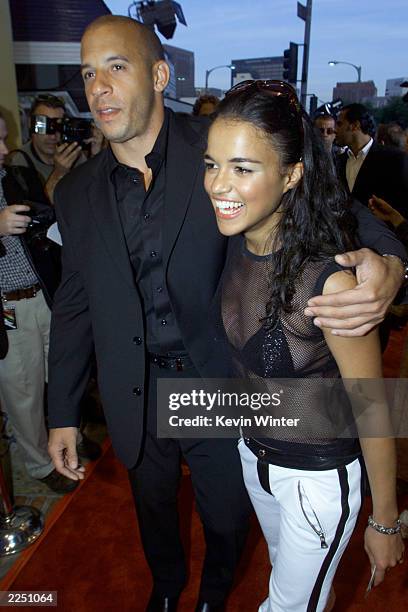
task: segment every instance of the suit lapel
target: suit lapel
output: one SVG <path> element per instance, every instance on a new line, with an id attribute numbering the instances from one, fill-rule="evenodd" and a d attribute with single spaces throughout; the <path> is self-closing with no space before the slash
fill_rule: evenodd
<path id="1" fill-rule="evenodd" d="M 164 266 L 166 270 L 170 254 L 181 228 L 188 209 L 197 175 L 202 166 L 203 146 L 197 145 L 201 137 L 187 125 L 182 125 L 182 119 L 171 113 L 170 115 L 166 162 L 166 179 L 163 232 L 163 250 Z"/>
<path id="2" fill-rule="evenodd" d="M 118 211 L 115 201 L 114 189 L 109 177 L 109 171 L 106 161 L 107 157 L 105 154 L 100 165 L 95 173 L 94 178 L 88 189 L 88 195 L 97 227 L 104 241 L 110 256 L 117 266 L 120 273 L 123 276 L 127 283 L 134 287 L 134 278 Z"/>

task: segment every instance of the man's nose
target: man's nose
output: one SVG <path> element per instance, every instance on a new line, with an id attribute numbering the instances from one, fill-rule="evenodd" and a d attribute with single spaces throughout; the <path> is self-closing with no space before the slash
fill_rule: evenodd
<path id="1" fill-rule="evenodd" d="M 90 91 L 91 95 L 95 97 L 99 97 L 108 94 L 106 93 L 111 93 L 112 89 L 108 81 L 102 73 L 96 73 L 94 78 L 90 85 Z"/>

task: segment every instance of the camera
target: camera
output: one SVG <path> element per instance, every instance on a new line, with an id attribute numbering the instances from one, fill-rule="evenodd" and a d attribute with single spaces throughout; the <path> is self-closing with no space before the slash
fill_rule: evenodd
<path id="1" fill-rule="evenodd" d="M 33 245 L 35 243 L 45 251 L 48 246 L 48 240 L 46 240 L 46 234 L 49 226 L 55 222 L 56 218 L 54 208 L 48 204 L 40 202 L 36 202 L 29 200 L 22 200 L 20 203 L 30 207 L 30 211 L 22 211 L 16 214 L 19 214 L 31 217 L 31 221 L 28 225 L 26 234 L 25 235 L 25 241 L 29 244 Z"/>
<path id="2" fill-rule="evenodd" d="M 66 143 L 77 142 L 81 147 L 84 141 L 92 136 L 92 124 L 90 120 L 75 117 L 51 118 L 44 115 L 34 115 L 31 120 L 31 133 L 40 134 L 54 134 L 58 132 L 61 134 L 61 141 Z"/>

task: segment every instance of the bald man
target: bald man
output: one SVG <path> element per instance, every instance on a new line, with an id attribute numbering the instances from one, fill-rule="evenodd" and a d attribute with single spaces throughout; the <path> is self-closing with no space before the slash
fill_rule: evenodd
<path id="1" fill-rule="evenodd" d="M 231 439 L 157 439 L 157 380 L 226 376 L 225 365 L 209 331 L 208 314 L 225 259 L 227 242 L 218 232 L 211 205 L 203 189 L 203 178 L 206 122 L 186 115 L 176 115 L 163 106 L 163 93 L 170 76 L 159 39 L 146 26 L 125 17 L 108 16 L 97 19 L 86 30 L 81 43 L 82 72 L 87 100 L 96 123 L 110 144 L 105 151 L 72 172 L 58 184 L 55 196 L 58 221 L 63 241 L 63 280 L 55 298 L 51 330 L 49 391 L 50 451 L 58 471 L 75 480 L 84 478 L 74 446 L 80 418 L 79 405 L 88 379 L 92 352 L 95 347 L 101 395 L 111 438 L 117 455 L 128 466 L 145 555 L 153 575 L 153 589 L 146 609 L 150 612 L 175 611 L 188 575 L 178 527 L 177 496 L 182 455 L 190 468 L 196 502 L 205 533 L 206 550 L 196 611 L 205 612 L 223 611 L 247 533 L 250 504 L 243 484 L 236 442 Z M 403 276 L 397 264 L 387 263 L 398 271 L 388 273 L 386 262 L 372 254 L 377 285 L 382 291 L 387 280 L 396 292 Z M 367 318 L 361 317 L 359 324 L 367 324 Z"/>

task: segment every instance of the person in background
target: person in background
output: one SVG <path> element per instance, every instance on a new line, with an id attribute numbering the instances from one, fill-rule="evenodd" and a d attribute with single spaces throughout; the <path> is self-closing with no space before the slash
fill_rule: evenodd
<path id="1" fill-rule="evenodd" d="M 26 195 L 11 171 L 7 171 L 4 164 L 7 153 L 7 127 L 4 116 L 0 113 L 0 220 L 1 254 L 0 259 L 1 315 L 7 329 L 8 353 L 0 362 L 0 401 L 2 408 L 7 414 L 27 471 L 32 477 L 41 481 L 56 493 L 63 494 L 74 490 L 77 484 L 55 471 L 47 449 L 48 440 L 44 412 L 44 387 L 47 376 L 47 364 L 52 294 L 56 288 L 48 274 L 40 275 L 24 237 L 31 219 L 28 215 L 31 207 L 20 203 Z M 38 201 L 45 196 L 38 186 L 37 175 L 29 168 L 22 168 L 21 172 L 31 194 Z"/>
<path id="2" fill-rule="evenodd" d="M 392 147 L 383 146 L 374 141 L 375 125 L 372 115 L 363 104 L 351 104 L 342 108 L 336 122 L 336 143 L 340 146 L 347 146 L 347 151 L 336 158 L 339 177 L 349 192 L 363 204 L 367 207 L 370 198 L 375 194 L 386 201 L 403 215 L 407 217 L 408 189 L 408 156 L 405 152 Z"/>
<path id="3" fill-rule="evenodd" d="M 378 143 L 384 146 L 390 147 L 394 147 L 403 151 L 405 151 L 406 143 L 406 136 L 404 131 L 402 127 L 396 122 L 385 124 L 379 124 L 377 130 L 376 139 Z"/>
<path id="4" fill-rule="evenodd" d="M 335 119 L 332 115 L 328 114 L 323 114 L 317 116 L 314 120 L 314 126 L 321 135 L 325 148 L 328 153 L 332 154 L 334 142 L 336 137 L 336 124 Z"/>
<path id="5" fill-rule="evenodd" d="M 37 172 L 49 201 L 53 202 L 54 189 L 61 178 L 77 165 L 85 162 L 87 158 L 80 145 L 76 142 L 68 143 L 61 143 L 61 135 L 59 131 L 48 134 L 34 133 L 33 124 L 36 116 L 43 116 L 53 119 L 63 119 L 66 113 L 64 100 L 51 94 L 41 94 L 35 98 L 30 110 L 31 139 L 20 148 L 10 153 L 8 161 L 9 165 L 24 166 L 34 168 Z M 92 156 L 98 153 L 102 146 L 103 136 L 99 130 L 95 129 L 92 137 L 84 142 L 89 143 Z"/>
<path id="6" fill-rule="evenodd" d="M 220 101 L 218 97 L 213 95 L 205 94 L 198 97 L 193 107 L 192 114 L 195 116 L 209 116 L 213 114 L 217 107 Z"/>
<path id="7" fill-rule="evenodd" d="M 27 471 L 35 478 L 39 478 L 55 492 L 62 493 L 72 490 L 72 483 L 54 470 L 48 454 L 44 409 L 44 387 L 47 380 L 47 366 L 49 335 L 50 309 L 55 291 L 60 281 L 60 248 L 46 238 L 47 226 L 55 220 L 55 212 L 48 202 L 36 170 L 26 166 L 8 166 L 4 164 L 8 150 L 6 145 L 7 129 L 4 116 L 0 116 L 2 149 L 1 164 L 3 197 L 0 215 L 1 254 L 0 259 L 0 282 L 4 320 L 7 326 L 9 349 L 7 356 L 0 365 L 0 395 L 4 409 L 9 414 L 18 444 L 22 451 Z M 82 459 L 95 460 L 101 453 L 100 446 L 81 433 L 78 438 L 78 454 Z M 28 214 L 43 215 L 42 223 L 31 226 L 31 218 Z"/>

